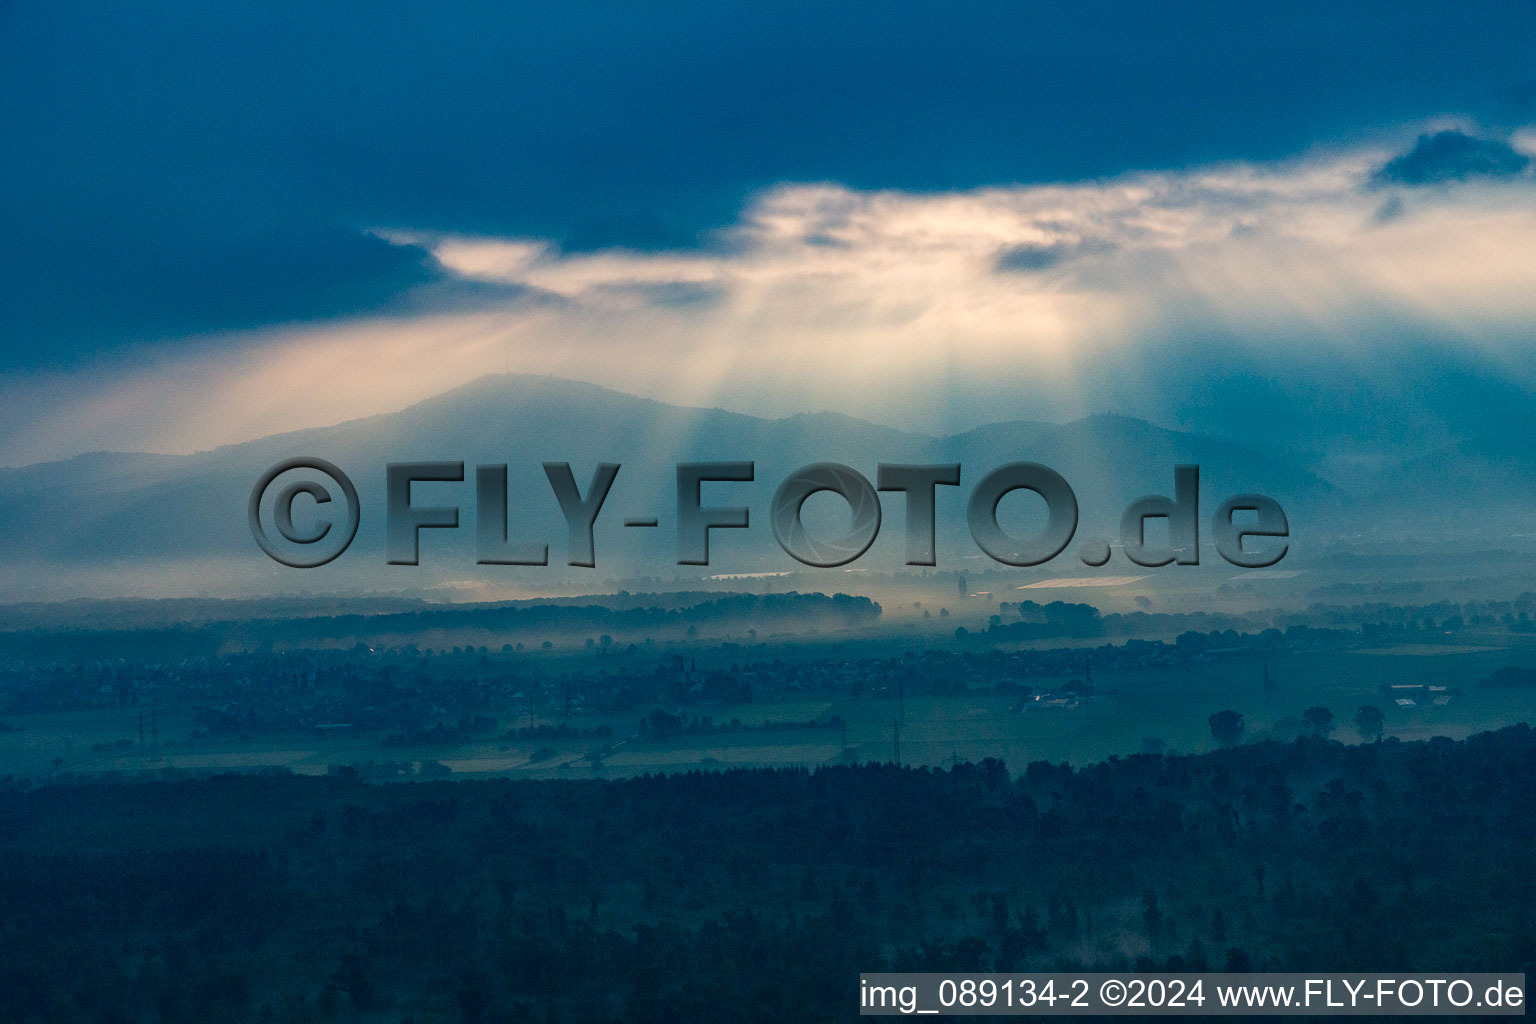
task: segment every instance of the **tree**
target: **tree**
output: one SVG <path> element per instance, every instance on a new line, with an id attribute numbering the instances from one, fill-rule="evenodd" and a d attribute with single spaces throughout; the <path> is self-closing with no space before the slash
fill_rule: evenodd
<path id="1" fill-rule="evenodd" d="M 656 709 L 646 718 L 641 721 L 641 733 L 653 740 L 666 740 L 680 733 L 682 728 L 683 722 L 679 716 L 673 715 L 661 709 Z"/>
<path id="2" fill-rule="evenodd" d="M 1332 712 L 1325 707 L 1315 706 L 1306 710 L 1303 714 L 1303 719 L 1314 734 L 1320 737 L 1325 736 L 1332 730 L 1334 717 Z"/>
<path id="3" fill-rule="evenodd" d="M 1242 739 L 1245 728 L 1244 715 L 1230 709 L 1220 711 L 1211 715 L 1208 720 L 1210 731 L 1217 742 L 1223 746 L 1234 746 Z"/>
<path id="4" fill-rule="evenodd" d="M 1359 708 L 1354 718 L 1355 726 L 1362 738 L 1379 742 L 1383 734 L 1384 720 L 1383 712 L 1378 708 L 1372 705 L 1364 705 Z"/>

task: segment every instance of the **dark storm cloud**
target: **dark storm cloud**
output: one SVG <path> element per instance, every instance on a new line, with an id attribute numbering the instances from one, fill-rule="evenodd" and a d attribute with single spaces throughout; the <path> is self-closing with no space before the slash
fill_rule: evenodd
<path id="1" fill-rule="evenodd" d="M 1412 150 L 1393 158 L 1377 171 L 1372 179 L 1378 184 L 1424 185 L 1480 178 L 1504 178 L 1519 175 L 1530 163 L 1530 159 L 1502 140 L 1477 138 L 1456 130 L 1420 135 Z"/>
<path id="2" fill-rule="evenodd" d="M 413 289 L 435 282 L 451 285 L 429 254 L 414 246 L 395 246 L 374 236 L 323 225 L 297 225 L 263 230 L 248 224 L 229 224 L 216 231 L 179 233 L 162 224 L 145 233 L 128 233 L 111 220 L 93 225 L 64 222 L 8 226 L 10 259 L 4 282 L 7 366 L 56 363 L 92 353 L 113 342 L 151 341 L 170 336 L 275 323 L 324 319 L 364 309 L 381 309 L 403 302 Z"/>
<path id="3" fill-rule="evenodd" d="M 0 8 L 0 298 L 0 370 L 64 362 L 121 340 L 366 310 L 433 279 L 434 269 L 414 250 L 392 251 L 362 232 L 371 226 L 542 237 L 569 248 L 689 246 L 732 218 L 746 195 L 785 179 L 923 191 L 1109 175 L 1130 168 L 1173 168 L 1215 159 L 1282 157 L 1317 141 L 1447 110 L 1473 113 L 1468 97 L 1502 95 L 1529 76 L 1536 22 L 1529 4 L 1306 2 L 1284 5 L 987 2 L 961 5 L 875 0 L 839 4 L 599 3 L 207 3 L 173 0 L 114 6 L 15 0 Z"/>
<path id="4" fill-rule="evenodd" d="M 1057 265 L 1070 255 L 1072 251 L 1071 247 L 1061 244 L 1027 245 L 1015 247 L 1007 250 L 999 257 L 997 265 L 999 270 L 1027 272 L 1047 270 Z"/>
<path id="5" fill-rule="evenodd" d="M 1048 244 L 1021 245 L 1007 249 L 997 259 L 997 269 L 1006 272 L 1037 272 L 1051 269 L 1071 258 L 1113 251 L 1113 245 L 1104 242 L 1086 241 L 1079 243 L 1059 242 Z"/>

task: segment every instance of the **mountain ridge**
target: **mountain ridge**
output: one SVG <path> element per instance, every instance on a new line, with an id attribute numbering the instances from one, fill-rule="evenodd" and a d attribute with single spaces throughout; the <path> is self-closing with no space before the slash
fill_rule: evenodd
<path id="1" fill-rule="evenodd" d="M 98 453 L 0 472 L 0 556 L 17 565 L 76 567 L 226 563 L 264 574 L 294 572 L 267 561 L 252 542 L 245 511 L 253 484 L 277 461 L 296 456 L 323 457 L 353 477 L 364 509 L 357 537 L 345 560 L 364 583 L 384 568 L 384 465 L 402 461 L 463 461 L 464 482 L 421 485 L 418 504 L 450 499 L 462 508 L 460 529 L 425 531 L 422 558 L 447 572 L 476 573 L 474 464 L 508 465 L 509 524 L 523 535 L 550 543 L 550 573 L 563 570 L 567 530 L 540 463 L 568 461 L 583 490 L 596 462 L 617 462 L 622 468 L 599 521 L 599 547 L 612 570 L 647 571 L 675 565 L 676 463 L 752 460 L 757 474 L 752 484 L 711 484 L 704 504 L 749 504 L 753 529 L 717 533 L 718 571 L 779 569 L 786 560 L 768 527 L 767 505 L 778 483 L 811 462 L 844 462 L 873 481 L 879 463 L 961 463 L 961 487 L 938 489 L 940 552 L 975 551 L 965 527 L 964 498 L 984 474 L 1009 461 L 1038 461 L 1063 474 L 1078 495 L 1083 531 L 1115 536 L 1120 511 L 1139 496 L 1172 493 L 1174 464 L 1201 465 L 1203 503 L 1252 490 L 1270 495 L 1311 524 L 1314 532 L 1346 494 L 1280 455 L 1122 415 L 1097 414 L 1059 425 L 1026 420 L 989 424 L 941 437 L 901 430 L 835 412 L 800 413 L 772 419 L 715 408 L 679 406 L 561 377 L 491 374 L 390 413 L 271 435 L 184 455 Z M 872 554 L 899 560 L 901 497 L 883 498 L 893 520 Z M 625 531 L 618 521 L 631 516 L 660 519 L 661 530 Z M 322 583 L 331 566 L 305 578 Z M 1022 509 L 1033 499 L 1008 499 Z"/>

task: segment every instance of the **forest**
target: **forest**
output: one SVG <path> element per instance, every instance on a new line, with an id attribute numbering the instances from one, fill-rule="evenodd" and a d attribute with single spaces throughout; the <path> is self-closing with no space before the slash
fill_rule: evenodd
<path id="1" fill-rule="evenodd" d="M 273 773 L 164 778 L 151 782 L 0 783 L 0 1022 L 387 1021 L 393 1024 L 595 1021 L 833 1021 L 854 1017 L 858 972 L 890 970 L 1536 970 L 1536 734 L 1520 725 L 1460 740 L 1342 744 L 1318 737 L 1243 745 L 1196 756 L 1140 754 L 1078 768 L 1041 762 L 1011 768 L 995 760 L 919 770 L 892 764 L 656 775 L 625 779 L 367 782 L 345 767 L 321 778 Z"/>

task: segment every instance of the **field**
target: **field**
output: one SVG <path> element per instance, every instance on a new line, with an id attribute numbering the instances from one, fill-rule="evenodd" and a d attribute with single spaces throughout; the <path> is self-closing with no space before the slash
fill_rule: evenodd
<path id="1" fill-rule="evenodd" d="M 346 728 L 310 730 L 282 736 L 216 736 L 199 731 L 190 706 L 175 704 L 10 716 L 11 731 L 0 733 L 0 775 L 192 772 L 280 768 L 302 774 L 322 774 L 336 766 L 374 764 L 383 773 L 448 769 L 453 775 L 543 778 L 607 777 L 732 767 L 803 766 L 895 760 L 918 767 L 999 758 L 1016 770 L 1039 760 L 1084 764 L 1139 752 L 1201 753 L 1217 746 L 1206 723 L 1210 714 L 1229 707 L 1245 716 L 1247 740 L 1294 738 L 1306 729 L 1300 717 L 1306 708 L 1323 706 L 1334 712 L 1333 738 L 1359 743 L 1352 719 L 1358 707 L 1371 703 L 1384 711 L 1384 736 L 1408 740 L 1462 736 L 1530 719 L 1531 699 L 1527 690 L 1481 688 L 1475 683 L 1502 666 L 1536 666 L 1536 643 L 1527 637 L 1491 634 L 1457 645 L 1401 644 L 1346 651 L 1281 651 L 1266 657 L 1240 653 L 1179 669 L 1094 670 L 1092 690 L 1074 707 L 1024 709 L 1022 697 L 974 687 L 946 695 L 864 696 L 762 695 L 750 703 L 703 703 L 682 713 L 720 723 L 740 722 L 738 729 L 649 740 L 636 735 L 637 720 L 646 712 L 544 716 L 509 708 L 497 717 L 496 735 L 459 742 L 385 745 L 383 734 Z M 1400 707 L 1382 689 L 1393 684 L 1446 686 L 1447 704 Z M 587 736 L 508 740 L 505 731 L 543 723 L 612 731 L 605 741 Z M 1082 676 L 1078 674 L 1028 680 L 1036 689 L 1055 690 Z"/>

